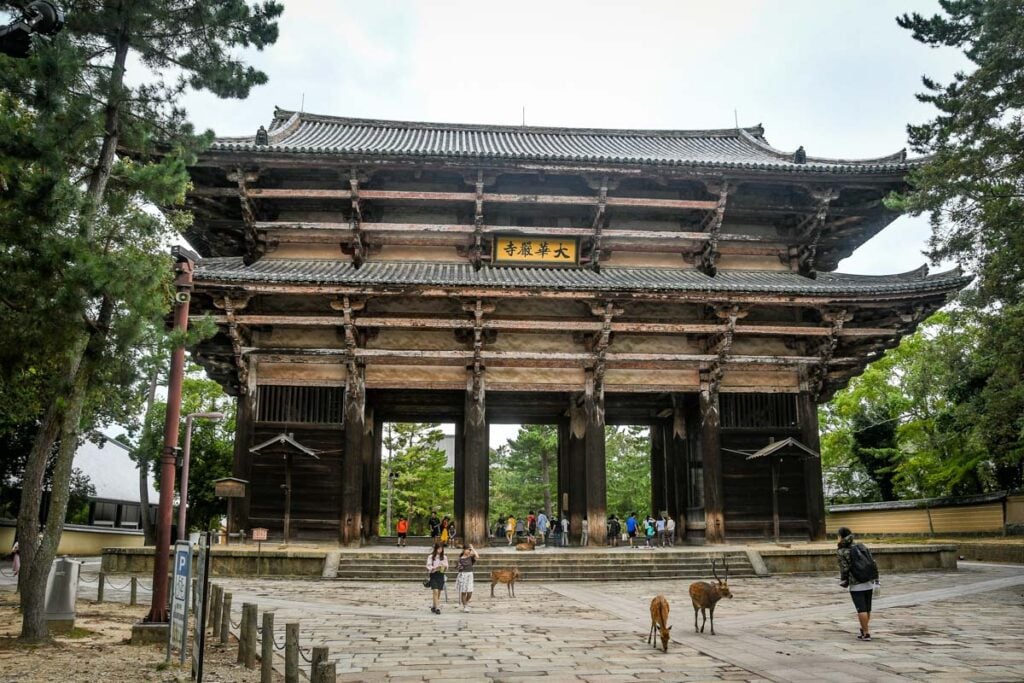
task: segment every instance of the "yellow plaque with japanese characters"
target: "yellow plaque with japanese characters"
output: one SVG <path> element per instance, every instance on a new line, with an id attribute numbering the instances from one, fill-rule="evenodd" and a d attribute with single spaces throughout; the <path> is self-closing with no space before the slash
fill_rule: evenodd
<path id="1" fill-rule="evenodd" d="M 493 253 L 493 262 L 497 263 L 574 266 L 578 264 L 578 241 L 574 239 L 552 238 L 541 236 L 504 236 L 500 235 L 495 237 Z"/>

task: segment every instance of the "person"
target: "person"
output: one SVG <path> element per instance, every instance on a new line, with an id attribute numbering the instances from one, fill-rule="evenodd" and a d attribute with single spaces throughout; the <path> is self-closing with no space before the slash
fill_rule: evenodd
<path id="1" fill-rule="evenodd" d="M 627 535 L 629 540 L 630 548 L 635 548 L 635 538 L 636 540 L 638 522 L 636 516 L 637 512 L 631 512 L 626 521 L 626 527 Z"/>
<path id="2" fill-rule="evenodd" d="M 589 527 L 588 520 L 585 515 L 582 520 L 582 528 L 581 547 L 584 547 L 588 545 L 589 535 Z"/>
<path id="3" fill-rule="evenodd" d="M 456 547 L 456 535 L 457 537 L 455 520 L 451 519 L 448 526 L 449 542 L 449 547 Z"/>
<path id="4" fill-rule="evenodd" d="M 563 513 L 560 524 L 561 530 L 561 534 L 560 545 L 564 547 L 568 545 L 569 529 L 569 522 L 567 516 Z"/>
<path id="5" fill-rule="evenodd" d="M 535 514 L 533 510 L 530 510 L 527 517 L 526 529 L 527 535 L 530 540 L 533 540 L 537 532 L 537 523 Z"/>
<path id="6" fill-rule="evenodd" d="M 614 547 L 618 547 L 621 533 L 621 526 L 615 515 L 612 515 L 608 523 L 608 544 Z"/>
<path id="7" fill-rule="evenodd" d="M 516 530 L 517 521 L 513 515 L 509 513 L 506 523 L 506 536 L 508 541 L 508 545 L 512 546 Z"/>
<path id="8" fill-rule="evenodd" d="M 400 516 L 396 526 L 397 538 L 397 547 L 404 547 L 406 544 L 408 529 L 408 521 L 405 516 Z"/>
<path id="9" fill-rule="evenodd" d="M 538 514 L 537 521 L 537 530 L 539 538 L 539 545 L 546 545 L 546 538 L 549 526 L 549 521 L 544 511 L 542 511 Z"/>
<path id="10" fill-rule="evenodd" d="M 675 537 L 676 523 L 674 519 L 670 516 L 666 515 L 666 534 L 668 538 L 669 546 L 674 548 Z"/>
<path id="11" fill-rule="evenodd" d="M 656 529 L 658 544 L 662 547 L 666 547 L 665 528 L 665 519 L 663 515 L 657 519 L 656 524 Z"/>
<path id="12" fill-rule="evenodd" d="M 428 519 L 428 525 L 430 532 L 432 544 L 436 544 L 440 536 L 440 527 L 441 523 L 438 517 L 436 510 L 432 510 L 429 518 Z"/>
<path id="13" fill-rule="evenodd" d="M 842 526 L 838 531 L 839 539 L 837 553 L 840 572 L 840 586 L 848 589 L 856 610 L 860 627 L 858 640 L 871 641 L 870 624 L 873 592 L 878 582 L 878 569 L 868 549 L 861 543 L 857 543 L 850 529 Z"/>
<path id="14" fill-rule="evenodd" d="M 653 540 L 655 533 L 655 523 L 652 516 L 648 515 L 645 519 L 644 526 L 646 545 L 647 548 L 654 548 Z"/>
<path id="15" fill-rule="evenodd" d="M 18 577 L 20 570 L 20 548 L 18 540 L 15 538 L 11 549 L 12 561 L 13 576 Z"/>
<path id="16" fill-rule="evenodd" d="M 450 535 L 449 530 L 449 519 L 446 515 L 441 521 L 440 530 L 440 543 L 447 547 Z"/>
<path id="17" fill-rule="evenodd" d="M 432 552 L 428 557 L 426 563 L 426 568 L 428 572 L 428 585 L 432 592 L 432 605 L 431 610 L 433 614 L 441 614 L 439 604 L 441 591 L 445 588 L 445 572 L 448 568 L 449 564 L 444 552 L 444 546 L 439 543 L 434 543 Z"/>
<path id="18" fill-rule="evenodd" d="M 473 567 L 479 556 L 477 552 L 471 544 L 466 544 L 463 548 L 457 562 L 457 590 L 459 594 L 459 603 L 463 612 L 469 612 L 469 603 L 471 599 L 474 588 L 474 582 Z"/>

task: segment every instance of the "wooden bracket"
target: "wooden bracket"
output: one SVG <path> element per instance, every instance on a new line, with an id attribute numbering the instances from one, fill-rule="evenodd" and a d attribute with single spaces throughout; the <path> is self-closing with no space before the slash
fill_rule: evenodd
<path id="1" fill-rule="evenodd" d="M 591 380 L 594 384 L 593 389 L 599 393 L 603 400 L 604 379 L 607 367 L 607 353 L 612 341 L 612 322 L 614 317 L 622 314 L 625 310 L 616 307 L 613 301 L 591 302 L 591 310 L 592 314 L 602 319 L 601 331 L 592 336 L 591 351 L 593 355 L 593 363 Z"/>
<path id="2" fill-rule="evenodd" d="M 710 420 L 719 421 L 719 411 L 718 398 L 721 381 L 724 371 L 719 363 L 712 364 L 702 364 L 699 369 L 699 390 L 701 399 L 702 425 Z"/>
<path id="3" fill-rule="evenodd" d="M 483 233 L 484 217 L 483 212 L 484 190 L 484 179 L 483 172 L 481 169 L 477 174 L 475 189 L 476 194 L 475 201 L 474 230 L 474 240 L 470 255 L 471 261 L 475 269 L 478 270 L 482 267 L 483 253 Z"/>
<path id="4" fill-rule="evenodd" d="M 467 394 L 470 401 L 470 413 L 467 417 L 475 424 L 481 424 L 484 419 L 485 391 L 485 366 L 482 354 L 485 341 L 484 315 L 494 311 L 494 305 L 487 303 L 481 299 L 477 299 L 471 303 L 465 302 L 463 308 L 473 316 L 473 360 L 471 365 L 467 366 Z"/>
<path id="5" fill-rule="evenodd" d="M 597 205 L 591 227 L 593 231 L 592 244 L 590 258 L 590 268 L 596 272 L 600 272 L 600 262 L 602 254 L 602 239 L 603 227 L 607 221 L 606 212 L 608 185 L 607 177 L 604 177 L 600 186 Z"/>
<path id="6" fill-rule="evenodd" d="M 816 276 L 816 262 L 818 244 L 827 220 L 831 202 L 839 196 L 838 190 L 829 187 L 812 190 L 811 194 L 819 202 L 816 211 L 803 219 L 794 230 L 794 236 L 802 241 L 795 251 L 791 250 L 791 255 L 795 257 L 795 265 L 800 274 L 810 277 Z"/>
<path id="7" fill-rule="evenodd" d="M 255 202 L 249 194 L 249 185 L 257 181 L 259 177 L 259 171 L 246 171 L 239 167 L 227 173 L 228 180 L 236 182 L 244 231 L 244 243 L 243 264 L 248 265 L 258 260 L 266 253 L 267 247 L 266 242 L 256 229 L 257 215 L 257 208 Z"/>
<path id="8" fill-rule="evenodd" d="M 713 191 L 717 189 L 719 197 L 717 205 L 715 209 L 707 213 L 701 225 L 701 230 L 709 235 L 699 255 L 699 269 L 706 274 L 713 277 L 717 272 L 718 245 L 727 202 L 730 189 L 728 181 L 723 180 L 718 183 L 708 183 L 708 190 Z"/>
<path id="9" fill-rule="evenodd" d="M 214 305 L 225 312 L 227 331 L 230 339 L 239 382 L 239 393 L 243 395 L 248 394 L 248 384 L 249 372 L 248 365 L 243 356 L 243 347 L 247 345 L 242 338 L 242 332 L 236 319 L 236 312 L 245 308 L 251 300 L 251 296 L 233 298 L 226 295 L 214 298 Z"/>
<path id="10" fill-rule="evenodd" d="M 352 233 L 350 247 L 352 254 L 353 266 L 358 269 L 365 262 L 366 250 L 362 228 L 363 214 L 361 200 L 359 194 L 359 177 L 355 168 L 350 171 L 349 181 L 352 211 L 350 225 Z"/>

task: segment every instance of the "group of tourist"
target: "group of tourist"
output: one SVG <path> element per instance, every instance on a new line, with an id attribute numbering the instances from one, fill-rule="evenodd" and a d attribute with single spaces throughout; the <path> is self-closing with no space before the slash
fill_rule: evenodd
<path id="1" fill-rule="evenodd" d="M 542 510 L 538 515 L 532 509 L 524 518 L 518 519 L 512 514 L 500 517 L 495 525 L 494 536 L 500 537 L 502 529 L 509 545 L 513 545 L 519 537 L 524 537 L 540 545 L 545 545 L 550 539 L 556 545 L 565 545 L 561 540 L 568 532 L 568 520 L 563 517 L 560 521 L 554 518 L 550 519 Z"/>
<path id="2" fill-rule="evenodd" d="M 618 547 L 621 541 L 628 541 L 631 548 L 648 547 L 674 547 L 676 539 L 676 521 L 665 512 L 657 517 L 650 515 L 641 520 L 636 512 L 631 512 L 623 524 L 614 513 L 608 518 L 606 526 L 607 542 L 609 546 Z M 503 515 L 497 520 L 492 531 L 494 537 L 505 536 L 508 545 L 514 545 L 518 539 L 523 537 L 540 545 L 550 544 L 562 547 L 569 545 L 569 521 L 566 515 L 549 519 L 543 511 L 536 515 L 532 510 L 523 518 L 517 518 L 514 514 Z M 581 547 L 589 543 L 589 521 L 584 515 L 581 525 Z"/>
<path id="3" fill-rule="evenodd" d="M 439 518 L 436 510 L 431 512 L 428 522 L 432 544 L 439 543 L 447 547 L 456 547 L 457 530 L 455 520 L 447 516 Z"/>
<path id="4" fill-rule="evenodd" d="M 447 571 L 449 567 L 449 561 L 445 555 L 445 544 L 435 541 L 431 554 L 427 557 L 426 566 L 428 577 L 424 582 L 425 586 L 431 589 L 432 597 L 431 613 L 440 614 L 440 595 L 445 588 Z M 474 578 L 473 569 L 476 562 L 479 558 L 479 554 L 471 544 L 466 544 L 462 549 L 456 563 L 457 576 L 456 583 L 460 609 L 464 612 L 470 611 L 470 602 L 474 589 Z"/>
<path id="5" fill-rule="evenodd" d="M 656 518 L 652 515 L 647 515 L 643 520 L 639 520 L 637 512 L 631 512 L 625 521 L 625 527 L 623 533 L 623 525 L 614 514 L 608 519 L 607 532 L 608 545 L 617 547 L 624 536 L 631 548 L 646 547 L 646 548 L 671 547 L 675 546 L 676 522 L 669 514 L 663 513 Z"/>

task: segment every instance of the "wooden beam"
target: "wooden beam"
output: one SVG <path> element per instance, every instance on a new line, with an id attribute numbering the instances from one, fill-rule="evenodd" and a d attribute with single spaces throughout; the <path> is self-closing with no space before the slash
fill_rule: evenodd
<path id="1" fill-rule="evenodd" d="M 501 319 L 492 318 L 483 320 L 483 330 L 538 332 L 565 331 L 596 332 L 601 330 L 602 323 L 587 319 Z M 671 323 L 628 321 L 612 321 L 611 332 L 638 334 L 715 334 L 724 332 L 727 325 L 715 323 Z M 472 329 L 474 323 L 470 320 L 423 317 L 399 317 L 365 316 L 358 318 L 357 325 L 362 328 L 431 329 Z M 235 314 L 235 321 L 239 324 L 256 326 L 265 325 L 291 327 L 333 327 L 343 323 L 339 316 L 271 314 Z M 830 337 L 835 331 L 831 326 L 755 324 L 737 324 L 734 331 L 735 335 Z M 838 331 L 839 338 L 856 338 L 887 337 L 902 334 L 900 330 L 881 327 L 844 327 Z M 210 316 L 216 324 L 227 324 L 227 317 L 223 315 Z M 205 316 L 196 314 L 189 319 L 195 322 L 202 320 Z"/>
<path id="2" fill-rule="evenodd" d="M 720 234 L 730 188 L 728 181 L 722 179 L 717 188 L 719 197 L 713 210 L 709 211 L 702 225 L 707 234 L 705 243 L 699 257 L 699 268 L 709 276 L 714 276 L 717 272 L 718 245 L 720 238 Z"/>

